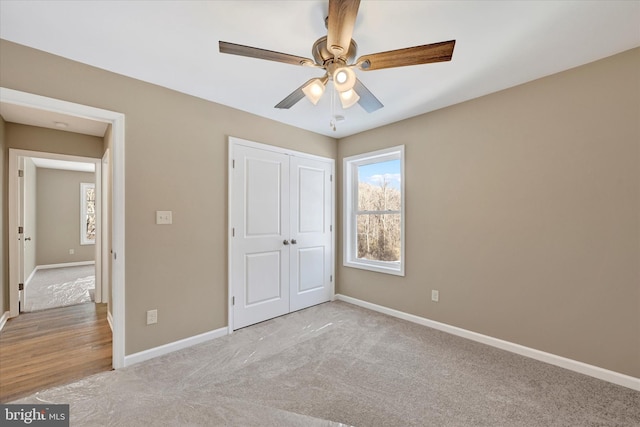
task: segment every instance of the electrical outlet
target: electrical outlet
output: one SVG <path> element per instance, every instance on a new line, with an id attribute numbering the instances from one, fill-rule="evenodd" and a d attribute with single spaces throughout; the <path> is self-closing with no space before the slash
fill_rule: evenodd
<path id="1" fill-rule="evenodd" d="M 147 325 L 156 324 L 157 322 L 158 316 L 157 309 L 153 309 L 155 310 L 151 310 L 147 311 Z"/>
<path id="2" fill-rule="evenodd" d="M 73 249 L 69 249 L 69 254 L 73 255 L 75 252 L 75 250 Z"/>
<path id="3" fill-rule="evenodd" d="M 432 290 L 431 297 L 431 298 L 433 302 L 438 302 L 439 300 L 439 291 L 437 290 Z"/>
<path id="4" fill-rule="evenodd" d="M 156 224 L 167 225 L 173 224 L 172 223 L 172 211 L 156 211 Z"/>

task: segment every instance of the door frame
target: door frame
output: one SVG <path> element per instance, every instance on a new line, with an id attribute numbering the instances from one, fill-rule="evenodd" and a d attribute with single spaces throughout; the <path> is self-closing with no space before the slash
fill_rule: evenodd
<path id="1" fill-rule="evenodd" d="M 331 214 L 331 222 L 333 226 L 331 240 L 331 251 L 332 253 L 330 270 L 333 280 L 331 280 L 331 300 L 335 299 L 335 289 L 336 231 L 335 221 L 336 215 L 336 196 L 335 159 L 320 156 L 243 139 L 236 137 L 228 136 L 228 163 L 227 174 L 228 194 L 227 205 L 228 209 L 227 222 L 228 233 L 227 242 L 227 276 L 228 286 L 227 290 L 228 302 L 228 334 L 232 334 L 234 330 L 233 325 L 233 304 L 232 297 L 233 293 L 232 272 L 232 253 L 233 223 L 232 218 L 233 182 L 232 177 L 234 165 L 234 147 L 238 145 L 294 156 L 323 161 L 329 161 L 333 162 L 331 185 L 332 192 L 331 201 L 332 205 Z"/>
<path id="2" fill-rule="evenodd" d="M 110 171 L 109 166 L 109 157 L 110 151 L 108 147 L 104 153 L 102 159 L 100 159 L 101 177 L 101 201 L 102 205 L 101 212 L 101 222 L 102 230 L 108 230 L 110 210 L 109 201 L 109 177 Z M 103 236 L 101 246 L 101 287 L 102 293 L 101 298 L 101 302 L 110 304 L 109 273 L 109 263 L 110 259 L 109 250 L 109 235 L 105 233 Z"/>
<path id="3" fill-rule="evenodd" d="M 72 116 L 79 117 L 111 124 L 112 128 L 112 163 L 111 167 L 112 189 L 112 204 L 111 208 L 112 228 L 111 232 L 113 257 L 112 262 L 112 326 L 113 330 L 112 339 L 112 360 L 113 368 L 118 369 L 124 367 L 125 345 L 125 195 L 125 115 L 121 113 L 70 102 L 6 88 L 0 86 L 0 101 L 39 110 L 51 111 Z M 10 303 L 17 298 L 17 284 L 10 283 Z M 10 317 L 14 317 L 18 314 L 17 307 L 10 307 Z M 9 189 L 12 193 L 8 197 L 15 197 L 14 190 Z M 9 245 L 10 252 L 16 249 L 10 249 L 16 245 Z"/>

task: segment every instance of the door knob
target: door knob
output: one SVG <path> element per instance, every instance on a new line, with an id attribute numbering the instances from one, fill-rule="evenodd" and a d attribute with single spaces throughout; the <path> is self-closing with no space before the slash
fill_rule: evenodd
<path id="1" fill-rule="evenodd" d="M 285 245 L 289 245 L 289 241 L 288 240 L 284 240 L 283 243 Z"/>
<path id="2" fill-rule="evenodd" d="M 31 241 L 31 237 L 27 237 L 23 240 L 27 241 Z"/>
<path id="3" fill-rule="evenodd" d="M 295 244 L 293 245 L 297 244 L 297 243 L 296 239 L 292 239 L 291 242 L 291 244 Z"/>

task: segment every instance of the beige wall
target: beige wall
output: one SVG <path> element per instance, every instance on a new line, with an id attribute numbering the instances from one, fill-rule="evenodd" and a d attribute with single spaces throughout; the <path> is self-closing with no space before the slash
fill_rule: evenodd
<path id="1" fill-rule="evenodd" d="M 37 173 L 37 233 L 38 237 L 37 246 L 37 265 L 44 265 L 95 260 L 95 245 L 80 245 L 80 208 L 81 204 L 80 189 L 81 183 L 95 183 L 95 177 L 94 173 L 38 168 Z M 75 254 L 69 254 L 69 249 L 73 249 Z"/>
<path id="2" fill-rule="evenodd" d="M 4 163 L 7 162 L 5 135 L 5 120 L 0 116 L 0 189 L 2 189 L 0 196 L 0 227 L 2 230 L 2 237 L 0 240 L 0 317 L 9 309 L 8 252 L 8 214 L 6 200 L 6 185 L 7 179 L 6 175 L 7 165 Z"/>
<path id="3" fill-rule="evenodd" d="M 101 158 L 103 151 L 103 139 L 98 137 L 44 128 L 13 123 L 6 123 L 6 143 L 8 148 L 63 154 L 95 158 Z M 0 82 L 4 81 L 0 75 Z"/>
<path id="4" fill-rule="evenodd" d="M 640 378 L 640 48 L 603 60 L 481 98 L 340 140 L 338 162 L 347 156 L 402 143 L 406 148 L 406 277 L 402 278 L 343 267 L 338 261 L 338 291 L 343 294 Z M 440 303 L 429 301 L 432 288 L 440 290 Z"/>
<path id="5" fill-rule="evenodd" d="M 124 113 L 126 117 L 125 225 L 126 229 L 126 334 L 125 353 L 130 354 L 226 326 L 227 322 L 227 231 L 227 140 L 232 136 L 334 158 L 337 150 L 335 140 L 230 108 L 84 65 L 2 40 L 0 44 L 0 86 Z M 173 210 L 173 226 L 155 226 L 155 210 Z M 146 310 L 158 309 L 158 325 L 145 326 Z"/>

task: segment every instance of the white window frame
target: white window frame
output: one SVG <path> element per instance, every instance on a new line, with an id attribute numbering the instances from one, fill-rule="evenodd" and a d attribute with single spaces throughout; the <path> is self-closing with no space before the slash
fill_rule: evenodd
<path id="1" fill-rule="evenodd" d="M 343 237 L 344 247 L 343 262 L 344 266 L 401 276 L 405 275 L 405 185 L 405 173 L 404 144 L 372 152 L 351 156 L 343 159 L 343 204 L 344 210 L 343 215 Z M 400 189 L 401 193 L 401 208 L 400 212 L 401 220 L 401 251 L 400 262 L 387 262 L 357 258 L 357 225 L 358 201 L 358 167 L 374 163 L 400 159 L 401 175 Z"/>
<path id="2" fill-rule="evenodd" d="M 87 189 L 92 188 L 95 190 L 95 183 L 81 183 L 80 186 L 80 245 L 88 245 L 95 244 L 95 239 L 91 240 L 86 237 L 87 232 L 85 219 L 87 214 L 86 191 Z"/>

